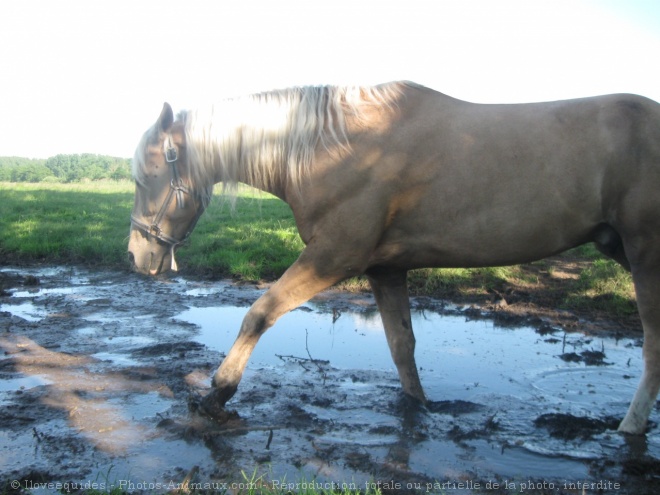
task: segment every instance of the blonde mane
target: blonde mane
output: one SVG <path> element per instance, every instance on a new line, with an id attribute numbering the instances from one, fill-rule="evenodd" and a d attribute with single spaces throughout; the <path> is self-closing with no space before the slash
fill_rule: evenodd
<path id="1" fill-rule="evenodd" d="M 226 191 L 233 195 L 238 183 L 243 182 L 263 190 L 268 190 L 284 179 L 299 187 L 311 164 L 318 145 L 337 153 L 351 152 L 346 132 L 346 121 L 350 116 L 360 122 L 365 109 L 378 105 L 393 106 L 407 83 L 396 82 L 372 87 L 357 87 L 315 86 L 291 88 L 224 100 L 206 108 L 181 111 L 176 120 L 185 128 L 189 174 L 192 188 L 206 203 L 210 198 L 215 183 L 222 182 Z M 143 183 L 147 146 L 158 142 L 159 130 L 155 124 L 142 137 L 133 158 L 133 176 L 137 182 Z"/>
<path id="2" fill-rule="evenodd" d="M 343 87 L 323 86 L 292 88 L 225 100 L 205 109 L 181 112 L 178 117 L 185 127 L 189 165 L 192 183 L 196 191 L 211 191 L 214 183 L 221 181 L 231 193 L 240 181 L 266 191 L 284 178 L 298 187 L 308 171 L 317 147 L 321 145 L 330 150 L 348 151 L 350 147 L 346 133 L 346 119 L 350 116 L 359 120 L 366 106 L 381 105 L 392 105 L 401 92 L 402 83 L 392 83 L 374 87 Z"/>

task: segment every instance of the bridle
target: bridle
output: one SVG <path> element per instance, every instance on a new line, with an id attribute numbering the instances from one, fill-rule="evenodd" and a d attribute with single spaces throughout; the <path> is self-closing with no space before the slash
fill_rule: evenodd
<path id="1" fill-rule="evenodd" d="M 185 207 L 185 195 L 192 195 L 192 191 L 184 182 L 180 176 L 177 168 L 178 154 L 178 150 L 174 145 L 170 134 L 168 134 L 164 142 L 166 162 L 171 165 L 172 177 L 168 194 L 158 212 L 150 224 L 145 222 L 131 214 L 131 222 L 134 227 L 170 246 L 171 256 L 171 269 L 176 272 L 177 268 L 173 250 L 186 241 L 192 232 L 199 218 L 203 212 L 204 208 L 198 208 L 195 218 L 182 238 L 178 239 L 164 232 L 161 226 L 162 221 L 170 207 L 172 200 L 176 197 L 177 208 L 182 209 Z"/>

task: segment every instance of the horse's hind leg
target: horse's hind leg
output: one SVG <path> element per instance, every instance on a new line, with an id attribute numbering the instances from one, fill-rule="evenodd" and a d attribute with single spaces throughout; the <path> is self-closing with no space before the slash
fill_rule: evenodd
<path id="1" fill-rule="evenodd" d="M 405 271 L 392 271 L 380 269 L 366 272 L 368 277 L 379 308 L 391 354 L 398 371 L 403 390 L 407 394 L 422 402 L 426 401 L 414 357 L 415 338 L 413 333 Z"/>
<path id="2" fill-rule="evenodd" d="M 641 262 L 635 262 L 633 256 L 632 271 L 637 298 L 638 307 L 644 330 L 644 343 L 643 347 L 644 369 L 641 381 L 627 413 L 619 427 L 619 431 L 627 433 L 638 434 L 644 433 L 648 418 L 654 406 L 660 385 L 660 252 L 655 251 L 652 256 L 653 260 L 645 259 Z"/>

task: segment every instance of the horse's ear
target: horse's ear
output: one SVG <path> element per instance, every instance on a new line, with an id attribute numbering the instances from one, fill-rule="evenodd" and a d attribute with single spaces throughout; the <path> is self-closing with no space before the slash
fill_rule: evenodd
<path id="1" fill-rule="evenodd" d="M 163 132 L 167 132 L 173 123 L 174 119 L 173 111 L 171 106 L 166 102 L 165 102 L 157 123 L 160 131 Z"/>

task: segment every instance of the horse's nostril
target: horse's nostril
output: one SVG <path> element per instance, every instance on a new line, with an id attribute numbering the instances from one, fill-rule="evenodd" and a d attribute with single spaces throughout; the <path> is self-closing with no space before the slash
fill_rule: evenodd
<path id="1" fill-rule="evenodd" d="M 129 263 L 133 266 L 135 265 L 135 259 L 133 254 L 130 250 L 128 253 L 128 259 Z"/>

